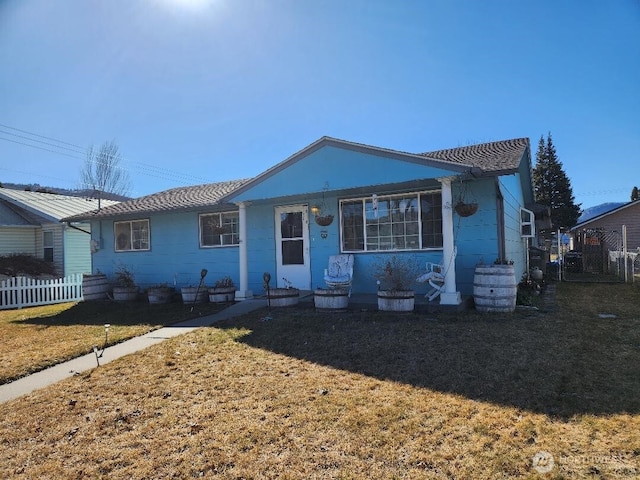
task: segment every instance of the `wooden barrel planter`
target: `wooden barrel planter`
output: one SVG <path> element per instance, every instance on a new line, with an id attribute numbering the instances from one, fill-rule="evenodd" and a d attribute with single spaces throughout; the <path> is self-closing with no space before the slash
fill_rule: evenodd
<path id="1" fill-rule="evenodd" d="M 204 286 L 199 287 L 183 287 L 181 290 L 182 299 L 184 304 L 205 303 L 208 301 L 208 287 Z"/>
<path id="2" fill-rule="evenodd" d="M 330 311 L 343 311 L 347 309 L 349 301 L 349 291 L 346 289 L 327 289 L 319 288 L 314 291 L 314 305 L 317 310 Z"/>
<path id="3" fill-rule="evenodd" d="M 415 291 L 411 290 L 379 290 L 377 295 L 378 305 L 378 310 L 382 311 L 403 312 L 413 311 L 415 303 Z"/>
<path id="4" fill-rule="evenodd" d="M 84 301 L 107 300 L 109 288 L 109 281 L 105 274 L 92 274 L 94 275 L 85 274 L 83 277 L 82 291 Z"/>
<path id="5" fill-rule="evenodd" d="M 473 291 L 476 310 L 483 312 L 512 312 L 515 310 L 517 293 L 517 284 L 513 265 L 478 265 L 475 270 Z"/>
<path id="6" fill-rule="evenodd" d="M 150 287 L 147 291 L 148 302 L 151 304 L 163 304 L 170 303 L 172 298 L 173 290 L 169 287 Z"/>
<path id="7" fill-rule="evenodd" d="M 134 286 L 127 286 L 129 287 L 121 286 L 113 286 L 113 298 L 115 301 L 122 302 L 134 301 L 138 299 L 138 287 Z"/>
<path id="8" fill-rule="evenodd" d="M 226 287 L 222 288 L 218 287 L 219 288 L 209 288 L 208 292 L 209 298 L 209 303 L 224 303 L 233 302 L 235 298 L 235 287 Z"/>
<path id="9" fill-rule="evenodd" d="M 267 297 L 271 307 L 287 307 L 297 305 L 299 300 L 299 290 L 296 288 L 273 288 L 268 291 Z"/>

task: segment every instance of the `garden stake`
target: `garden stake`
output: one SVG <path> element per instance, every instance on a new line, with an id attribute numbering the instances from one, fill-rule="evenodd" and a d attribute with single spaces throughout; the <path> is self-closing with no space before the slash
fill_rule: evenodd
<path id="1" fill-rule="evenodd" d="M 204 279 L 208 272 L 207 269 L 203 269 L 202 268 L 200 276 L 201 274 L 200 282 L 197 288 L 195 297 L 193 303 L 192 308 L 191 306 L 190 312 L 193 312 L 194 307 L 197 301 L 198 296 L 200 288 L 203 285 Z"/>

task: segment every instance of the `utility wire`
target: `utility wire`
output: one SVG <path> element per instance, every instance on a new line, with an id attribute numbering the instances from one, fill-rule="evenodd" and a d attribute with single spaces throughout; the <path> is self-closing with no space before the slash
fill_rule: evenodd
<path id="1" fill-rule="evenodd" d="M 84 155 L 86 150 L 82 147 L 75 144 L 14 127 L 0 123 L 0 127 L 27 134 L 31 136 L 45 139 L 58 143 L 58 145 L 22 135 L 6 131 L 0 130 L 1 134 L 13 136 L 29 142 L 36 142 L 46 146 L 70 151 L 78 155 L 70 155 L 70 153 L 16 140 L 9 138 L 0 137 L 0 140 L 14 143 L 80 160 L 85 158 L 79 155 Z M 141 174 L 167 180 L 176 181 L 185 184 L 190 184 L 194 182 L 207 183 L 211 181 L 201 177 L 183 172 L 179 172 L 165 168 L 139 162 L 132 161 L 122 157 L 124 163 L 128 163 L 131 167 L 122 166 L 117 167 L 122 170 L 132 172 L 131 166 Z M 69 145 L 72 149 L 63 145 Z"/>

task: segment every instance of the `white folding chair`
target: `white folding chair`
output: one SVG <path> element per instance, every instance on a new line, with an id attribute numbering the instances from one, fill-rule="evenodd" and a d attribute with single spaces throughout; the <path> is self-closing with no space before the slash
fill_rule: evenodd
<path id="1" fill-rule="evenodd" d="M 426 262 L 426 273 L 418 277 L 416 280 L 421 283 L 428 283 L 430 288 L 425 296 L 430 302 L 437 298 L 440 295 L 444 288 L 445 279 L 444 274 L 444 269 L 442 265 L 430 262 Z"/>

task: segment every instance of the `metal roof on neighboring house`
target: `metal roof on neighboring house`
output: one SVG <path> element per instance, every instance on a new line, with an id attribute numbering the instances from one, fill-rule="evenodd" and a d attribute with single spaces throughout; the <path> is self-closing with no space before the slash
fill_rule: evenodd
<path id="1" fill-rule="evenodd" d="M 98 209 L 98 199 L 55 194 L 11 189 L 0 187 L 0 198 L 14 207 L 17 207 L 40 217 L 47 221 L 58 222 L 64 218 Z M 108 200 L 100 200 L 100 206 L 105 207 L 113 206 L 119 202 Z"/>
<path id="2" fill-rule="evenodd" d="M 205 184 L 194 186 L 179 187 L 167 190 L 119 203 L 115 205 L 85 214 L 76 215 L 64 220 L 84 220 L 98 218 L 104 218 L 127 215 L 133 215 L 183 210 L 192 210 L 215 205 L 225 196 L 248 181 L 248 179 Z"/>

